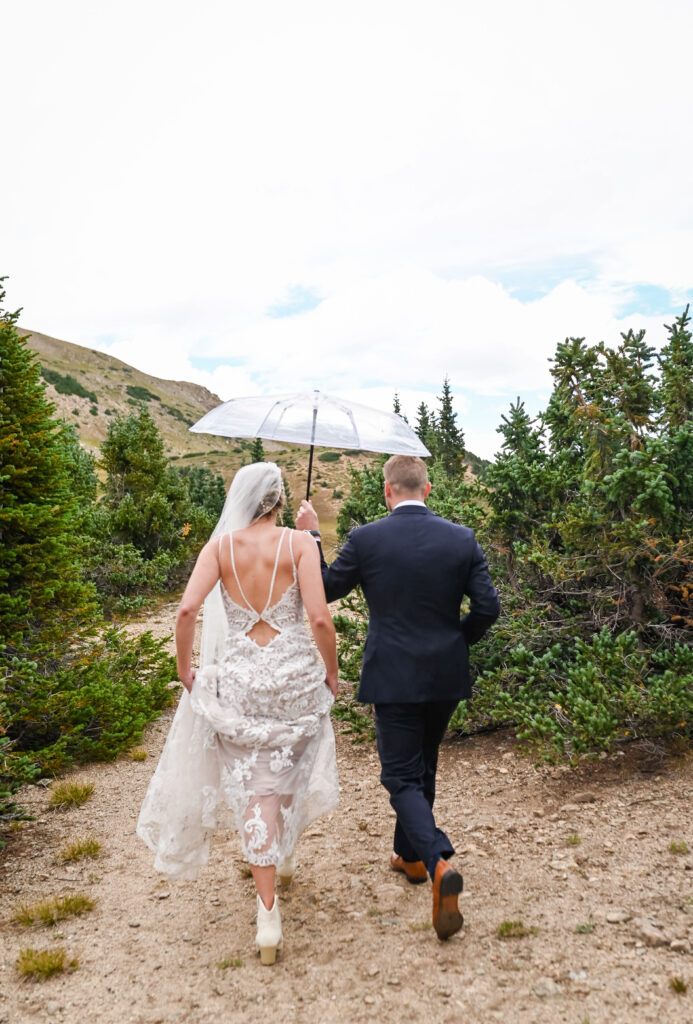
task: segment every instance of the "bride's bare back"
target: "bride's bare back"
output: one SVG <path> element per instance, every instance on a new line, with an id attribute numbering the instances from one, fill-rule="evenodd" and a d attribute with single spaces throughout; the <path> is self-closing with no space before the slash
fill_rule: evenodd
<path id="1" fill-rule="evenodd" d="M 220 570 L 221 580 L 228 595 L 235 604 L 253 609 L 259 616 L 280 601 L 284 594 L 295 581 L 293 560 L 287 530 L 272 525 L 256 524 L 248 528 L 224 536 L 220 543 Z M 262 618 L 245 635 L 260 646 L 266 646 L 279 632 Z"/>

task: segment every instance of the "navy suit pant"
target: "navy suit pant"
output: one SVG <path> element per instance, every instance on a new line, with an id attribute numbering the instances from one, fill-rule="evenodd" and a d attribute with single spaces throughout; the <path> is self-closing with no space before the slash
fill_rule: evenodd
<path id="1" fill-rule="evenodd" d="M 454 850 L 446 834 L 436 826 L 433 811 L 439 745 L 459 701 L 433 701 L 418 703 L 379 703 L 375 705 L 376 739 L 381 765 L 381 782 L 390 794 L 390 802 L 397 816 L 394 838 L 394 852 L 407 861 L 423 861 L 432 879 L 438 861 L 453 856 Z"/>

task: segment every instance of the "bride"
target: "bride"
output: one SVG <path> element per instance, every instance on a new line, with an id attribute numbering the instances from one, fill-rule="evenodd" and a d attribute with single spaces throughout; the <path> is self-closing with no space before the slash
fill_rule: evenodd
<path id="1" fill-rule="evenodd" d="M 285 500 L 280 471 L 274 463 L 257 463 L 241 468 L 232 482 L 219 523 L 200 554 L 179 606 L 176 628 L 178 674 L 185 689 L 140 813 L 136 832 L 155 853 L 155 868 L 174 878 L 196 878 L 200 867 L 207 862 L 210 832 L 231 823 L 237 827 L 257 890 L 257 944 L 263 964 L 273 964 L 283 939 L 274 885 L 277 869 L 281 884 L 289 884 L 294 870 L 293 854 L 298 835 L 313 819 L 337 806 L 338 792 L 334 738 L 329 714 L 338 681 L 335 632 L 324 595 L 317 544 L 308 534 L 277 527 L 277 515 Z M 200 670 L 191 669 L 195 621 L 204 600 Z M 303 624 L 304 605 L 322 662 Z"/>

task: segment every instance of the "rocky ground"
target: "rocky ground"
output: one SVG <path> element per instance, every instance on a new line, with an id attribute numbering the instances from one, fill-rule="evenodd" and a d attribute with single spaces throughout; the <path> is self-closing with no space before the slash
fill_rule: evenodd
<path id="1" fill-rule="evenodd" d="M 296 880 L 279 898 L 286 945 L 275 967 L 262 967 L 254 950 L 254 895 L 235 835 L 217 837 L 209 865 L 198 882 L 171 885 L 153 872 L 151 854 L 133 832 L 139 807 L 173 714 L 169 712 L 146 732 L 147 759 L 90 766 L 72 776 L 94 782 L 94 793 L 84 805 L 62 812 L 48 810 L 50 789 L 33 785 L 20 794 L 36 820 L 13 834 L 0 858 L 0 1022 L 47 1022 L 234 1024 L 238 1022 L 434 1022 L 614 1024 L 652 1021 L 682 1024 L 693 1019 L 693 872 L 691 808 L 693 759 L 656 760 L 634 745 L 626 753 L 575 768 L 537 768 L 517 753 L 509 733 L 447 740 L 441 751 L 437 815 L 458 849 L 457 863 L 464 875 L 464 931 L 441 944 L 430 926 L 431 885 L 413 886 L 388 869 L 393 816 L 379 784 L 377 758 L 372 745 L 353 746 L 336 724 L 342 796 L 338 810 L 312 827 L 299 844 Z M 49 928 L 14 924 L 15 908 L 50 896 L 83 893 L 95 899 L 95 910 Z M 20 950 L 60 945 L 80 961 L 77 969 L 39 983 L 22 980 L 14 967 Z M 56 854 L 66 842 L 91 834 L 103 844 L 100 858 L 71 865 L 56 864 Z M 159 633 L 170 628 L 170 610 L 163 609 L 154 625 Z M 503 938 L 503 930 L 524 933 Z"/>

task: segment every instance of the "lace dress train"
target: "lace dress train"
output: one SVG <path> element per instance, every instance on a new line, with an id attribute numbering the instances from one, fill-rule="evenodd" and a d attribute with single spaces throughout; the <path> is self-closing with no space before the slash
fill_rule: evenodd
<path id="1" fill-rule="evenodd" d="M 228 538 L 233 573 L 244 605 L 236 604 L 219 582 L 228 627 L 222 656 L 218 663 L 204 667 L 196 675 L 191 694 L 184 693 L 139 816 L 137 833 L 155 853 L 155 868 L 173 877 L 194 878 L 208 857 L 209 832 L 235 823 L 248 862 L 261 866 L 276 865 L 292 854 L 299 834 L 312 820 L 337 806 L 338 790 L 334 736 L 329 714 L 333 699 L 325 683 L 325 670 L 305 628 L 292 546 L 293 534 L 285 529 L 280 536 L 268 599 L 263 611 L 258 613 L 246 599 L 236 572 L 232 533 L 220 539 L 220 545 Z M 275 603 L 271 604 L 280 552 L 288 532 L 294 580 Z M 276 632 L 263 647 L 248 635 L 261 620 Z"/>

